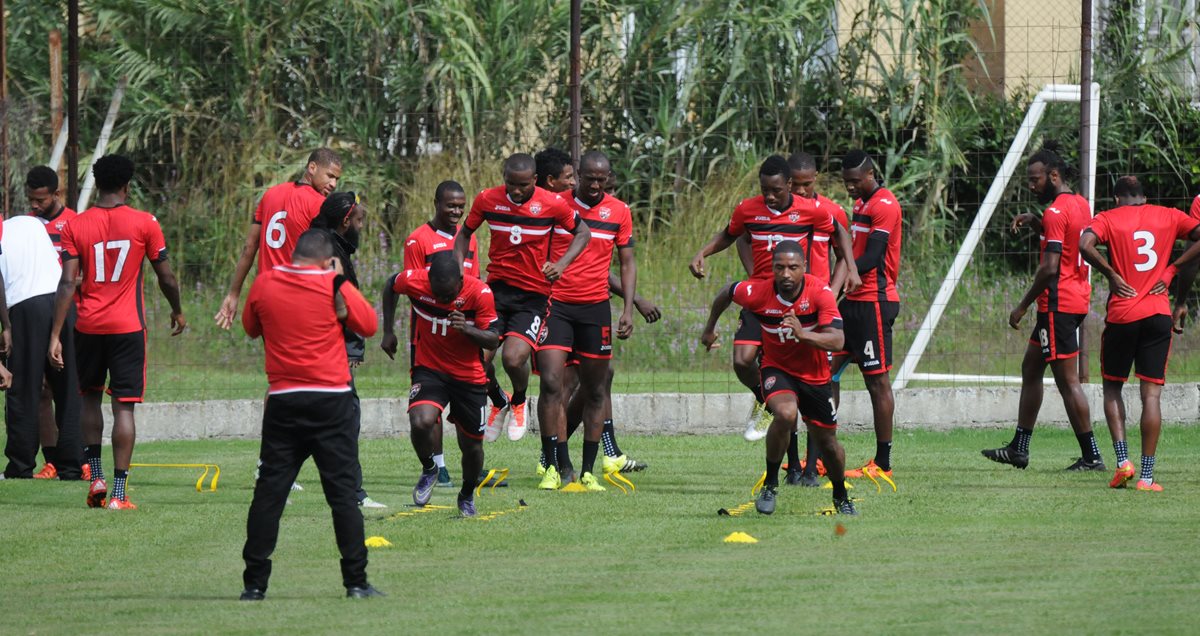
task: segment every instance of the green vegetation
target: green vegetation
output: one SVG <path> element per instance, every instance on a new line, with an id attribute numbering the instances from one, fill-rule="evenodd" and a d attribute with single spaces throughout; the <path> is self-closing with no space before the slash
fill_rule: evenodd
<path id="1" fill-rule="evenodd" d="M 392 509 L 367 512 L 367 534 L 385 537 L 394 546 L 371 550 L 370 579 L 390 596 L 357 605 L 342 598 L 329 514 L 310 463 L 300 475 L 305 488 L 285 511 L 268 600 L 261 605 L 239 604 L 242 543 L 257 445 L 251 442 L 187 442 L 139 444 L 136 461 L 219 463 L 223 470 L 217 493 L 193 491 L 194 473 L 182 470 L 134 469 L 130 496 L 141 508 L 129 514 L 85 509 L 82 483 L 0 481 L 5 528 L 2 631 L 6 633 L 360 633 L 402 628 L 412 633 L 547 633 L 574 624 L 627 633 L 818 632 L 839 626 L 880 633 L 1189 633 L 1194 623 L 1190 610 L 1196 591 L 1195 511 L 1200 502 L 1200 481 L 1191 467 L 1200 461 L 1200 427 L 1166 428 L 1157 476 L 1167 490 L 1161 494 L 1109 490 L 1105 474 L 1063 473 L 1078 447 L 1069 431 L 1046 428 L 1034 438 L 1033 465 L 1025 472 L 989 463 L 977 451 L 1008 439 L 1009 431 L 902 432 L 896 446 L 898 492 L 877 494 L 869 482 L 857 482 L 860 518 L 817 517 L 830 492 L 786 487 L 773 517 L 716 515 L 751 500 L 750 489 L 761 469 L 761 447 L 730 437 L 625 437 L 623 447 L 652 468 L 634 477 L 637 493 L 567 494 L 535 491 L 536 439 L 487 445 L 488 465 L 512 467 L 511 487 L 480 495 L 481 514 L 527 507 L 487 521 L 453 519 L 449 509 L 389 519 L 408 499 L 418 466 L 406 440 L 367 441 L 363 447 L 367 490 Z M 874 447 L 870 434 L 845 438 L 850 461 L 863 461 Z M 756 545 L 724 545 L 721 538 L 738 530 L 759 539 Z M 453 491 L 437 490 L 433 504 L 453 505 Z M 848 529 L 840 540 L 833 531 L 838 521 Z"/>

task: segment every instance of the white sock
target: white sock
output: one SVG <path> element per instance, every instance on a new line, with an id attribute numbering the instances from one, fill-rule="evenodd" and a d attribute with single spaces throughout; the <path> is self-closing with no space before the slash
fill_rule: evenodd
<path id="1" fill-rule="evenodd" d="M 435 464 L 438 468 L 445 468 L 445 463 L 444 454 L 437 454 L 432 457 Z"/>

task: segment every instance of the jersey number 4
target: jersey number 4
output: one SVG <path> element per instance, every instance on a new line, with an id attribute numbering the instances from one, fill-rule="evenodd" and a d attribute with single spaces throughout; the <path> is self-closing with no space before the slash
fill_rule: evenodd
<path id="1" fill-rule="evenodd" d="M 130 240 L 120 240 L 118 241 L 98 242 L 93 245 L 95 266 L 95 282 L 100 283 L 106 282 L 106 261 L 105 255 L 108 250 L 118 250 L 117 258 L 110 281 L 107 282 L 119 282 L 131 245 Z"/>

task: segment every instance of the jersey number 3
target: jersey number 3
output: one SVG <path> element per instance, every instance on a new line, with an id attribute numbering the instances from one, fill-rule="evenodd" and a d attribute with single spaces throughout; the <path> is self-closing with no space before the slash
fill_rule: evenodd
<path id="1" fill-rule="evenodd" d="M 1146 256 L 1145 262 L 1134 262 L 1135 271 L 1144 272 L 1154 269 L 1158 261 L 1158 255 L 1154 251 L 1155 241 L 1155 237 L 1153 233 L 1148 231 L 1134 231 L 1133 236 L 1134 240 L 1140 242 L 1136 249 L 1139 256 Z"/>
<path id="2" fill-rule="evenodd" d="M 118 250 L 117 258 L 110 282 L 119 282 L 131 245 L 130 240 L 120 240 L 118 241 L 98 242 L 93 245 L 95 266 L 95 282 L 100 283 L 106 282 L 106 260 L 105 255 L 107 250 Z"/>

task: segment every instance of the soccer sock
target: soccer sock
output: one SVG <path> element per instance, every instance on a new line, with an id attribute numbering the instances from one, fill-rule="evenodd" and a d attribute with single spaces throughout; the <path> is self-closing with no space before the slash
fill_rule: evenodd
<path id="1" fill-rule="evenodd" d="M 837 482 L 831 481 L 830 485 L 832 486 L 834 500 L 845 500 L 848 498 L 848 494 L 844 479 Z"/>
<path id="2" fill-rule="evenodd" d="M 583 456 L 582 473 L 590 473 L 594 472 L 594 464 L 599 451 L 600 442 L 590 442 L 585 440 L 583 444 Z"/>
<path id="3" fill-rule="evenodd" d="M 494 377 L 494 371 L 489 371 L 487 375 L 488 376 L 487 389 L 487 393 L 493 407 L 502 408 L 508 404 L 508 399 L 504 392 Z"/>
<path id="4" fill-rule="evenodd" d="M 875 464 L 885 471 L 891 470 L 890 453 L 891 455 L 892 442 L 877 442 L 877 448 L 875 456 Z"/>
<path id="5" fill-rule="evenodd" d="M 542 468 L 546 468 L 547 464 L 546 455 L 544 450 L 541 450 L 539 457 L 539 462 Z"/>
<path id="6" fill-rule="evenodd" d="M 1155 463 L 1155 456 L 1152 455 L 1148 456 L 1143 456 L 1141 462 L 1141 468 L 1139 480 L 1150 482 L 1153 483 L 1153 475 Z"/>
<path id="7" fill-rule="evenodd" d="M 1113 444 L 1117 462 L 1119 465 L 1129 460 L 1128 448 L 1126 440 L 1115 440 Z"/>
<path id="8" fill-rule="evenodd" d="M 42 451 L 45 464 L 56 464 L 57 448 L 53 446 L 43 446 Z"/>
<path id="9" fill-rule="evenodd" d="M 573 465 L 570 459 L 568 442 L 564 441 L 560 441 L 556 443 L 557 462 L 561 472 L 565 472 L 566 470 L 573 469 Z"/>
<path id="10" fill-rule="evenodd" d="M 473 492 L 478 485 L 482 477 L 484 462 L 484 454 L 481 444 L 462 446 L 462 456 L 461 465 L 463 473 L 462 478 L 462 485 L 459 495 L 461 499 L 469 499 L 473 497 Z"/>
<path id="11" fill-rule="evenodd" d="M 524 404 L 526 401 L 526 391 L 522 390 L 523 391 L 514 391 L 511 397 L 510 404 L 514 406 Z"/>
<path id="12" fill-rule="evenodd" d="M 1096 461 L 1100 459 L 1100 454 L 1093 431 L 1076 435 L 1081 451 L 1083 458 L 1088 461 Z"/>
<path id="13" fill-rule="evenodd" d="M 427 474 L 437 471 L 437 467 L 433 459 L 432 455 L 428 456 L 421 456 L 420 460 L 422 467 L 422 471 Z"/>
<path id="14" fill-rule="evenodd" d="M 85 458 L 91 470 L 92 480 L 103 480 L 104 476 L 101 457 L 101 445 L 95 444 L 85 446 Z"/>
<path id="15" fill-rule="evenodd" d="M 557 446 L 558 440 L 557 436 L 543 436 L 541 437 L 543 462 L 547 468 L 553 467 L 557 470 L 558 463 L 557 460 Z"/>
<path id="16" fill-rule="evenodd" d="M 761 404 L 765 402 L 761 389 L 761 385 L 756 385 L 750 389 L 754 395 L 757 402 Z"/>
<path id="17" fill-rule="evenodd" d="M 445 461 L 444 454 L 435 454 L 432 459 L 437 468 L 441 469 L 446 466 Z"/>
<path id="18" fill-rule="evenodd" d="M 604 454 L 609 457 L 618 457 L 623 455 L 615 439 L 615 431 L 612 419 L 606 419 L 603 423 L 603 429 L 601 439 L 604 446 Z"/>
<path id="19" fill-rule="evenodd" d="M 810 434 L 806 440 L 806 456 L 804 468 L 804 474 L 816 476 L 818 473 L 817 463 L 819 459 L 819 450 Z"/>
<path id="20" fill-rule="evenodd" d="M 778 474 L 782 462 L 772 462 L 768 460 L 766 463 L 766 474 L 764 482 L 764 487 L 778 487 Z"/>
<path id="21" fill-rule="evenodd" d="M 120 470 L 118 469 L 114 471 L 114 481 L 111 498 L 115 499 L 126 500 L 126 484 L 128 472 L 127 470 Z"/>
<path id="22" fill-rule="evenodd" d="M 1012 441 L 1009 446 L 1016 449 L 1019 452 L 1028 454 L 1031 437 L 1034 432 L 1030 429 L 1024 429 L 1020 427 L 1016 427 L 1016 432 Z"/>
<path id="23" fill-rule="evenodd" d="M 788 470 L 789 472 L 801 470 L 798 445 L 798 432 L 794 431 L 793 430 L 787 451 Z"/>

